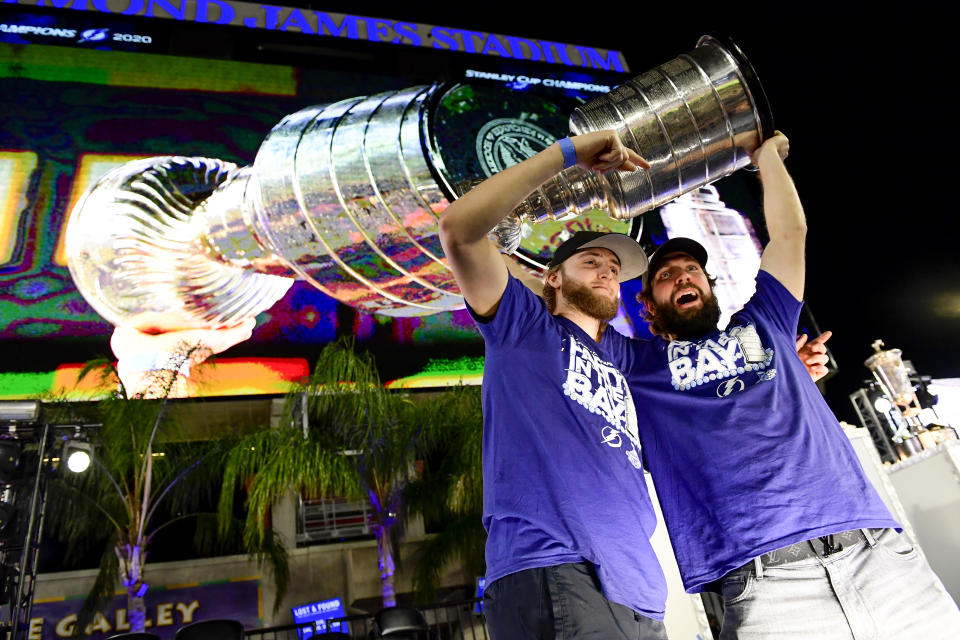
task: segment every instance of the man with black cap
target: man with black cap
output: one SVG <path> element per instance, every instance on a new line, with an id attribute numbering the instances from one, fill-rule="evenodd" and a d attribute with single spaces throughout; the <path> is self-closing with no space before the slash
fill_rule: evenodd
<path id="1" fill-rule="evenodd" d="M 671 238 L 653 254 L 640 296 L 656 339 L 630 341 L 622 366 L 639 407 L 647 413 L 638 427 L 685 588 L 691 593 L 719 587 L 727 603 L 721 638 L 756 639 L 775 637 L 835 639 L 960 638 L 960 614 L 938 579 L 908 540 L 868 480 L 845 434 L 795 353 L 795 336 L 804 288 L 805 217 L 795 187 L 784 166 L 789 143 L 779 132 L 753 154 L 764 188 L 764 213 L 770 240 L 763 252 L 754 296 L 723 330 L 716 328 L 720 315 L 704 247 L 689 238 Z"/>
<path id="2" fill-rule="evenodd" d="M 486 234 L 542 183 L 575 163 L 588 170 L 633 170 L 648 163 L 622 145 L 615 132 L 599 132 L 559 141 L 535 156 L 488 179 L 448 207 L 440 218 L 440 235 L 447 258 L 486 343 L 483 395 L 484 524 L 487 529 L 485 611 L 488 627 L 494 640 L 571 638 L 664 639 L 665 579 L 649 541 L 656 522 L 644 479 L 633 400 L 608 348 L 616 332 L 606 326 L 618 308 L 620 281 L 641 275 L 647 259 L 637 242 L 622 234 L 578 232 L 557 249 L 543 285 L 545 303 L 510 274 Z"/>

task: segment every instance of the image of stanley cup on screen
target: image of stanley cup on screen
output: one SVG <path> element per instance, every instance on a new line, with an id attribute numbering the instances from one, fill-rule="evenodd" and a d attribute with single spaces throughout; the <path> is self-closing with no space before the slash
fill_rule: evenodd
<path id="1" fill-rule="evenodd" d="M 517 254 L 529 268 L 541 268 L 565 235 L 555 223 L 586 216 L 590 227 L 626 231 L 634 217 L 750 164 L 749 154 L 773 130 L 766 99 L 748 61 L 734 45 L 706 37 L 692 50 L 575 109 L 572 115 L 540 95 L 496 86 L 460 84 L 423 86 L 309 107 L 285 117 L 264 139 L 252 165 L 243 168 L 212 158 L 165 156 L 136 161 L 113 170 L 96 183 L 75 206 L 67 233 L 67 254 L 71 275 L 86 299 L 108 322 L 149 332 L 232 326 L 271 307 L 300 278 L 335 299 L 363 311 L 394 316 L 418 316 L 461 308 L 463 301 L 438 241 L 438 221 L 449 202 L 486 177 L 541 151 L 565 134 L 612 128 L 652 164 L 650 171 L 599 174 L 572 167 L 544 184 L 498 227 L 495 238 L 505 251 Z"/>

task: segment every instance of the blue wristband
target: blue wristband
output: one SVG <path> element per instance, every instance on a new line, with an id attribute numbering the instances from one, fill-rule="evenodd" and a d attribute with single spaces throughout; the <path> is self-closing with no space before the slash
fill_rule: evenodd
<path id="1" fill-rule="evenodd" d="M 557 141 L 557 142 L 561 149 L 564 161 L 564 168 L 568 168 L 577 164 L 577 157 L 574 145 L 569 137 L 564 138 Z"/>

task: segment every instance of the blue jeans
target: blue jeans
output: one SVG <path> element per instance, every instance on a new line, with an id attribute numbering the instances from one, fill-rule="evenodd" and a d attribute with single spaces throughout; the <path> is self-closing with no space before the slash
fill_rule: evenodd
<path id="1" fill-rule="evenodd" d="M 821 640 L 952 640 L 960 638 L 960 612 L 940 581 L 906 536 L 891 529 L 867 531 L 859 543 L 824 557 L 814 541 L 818 556 L 766 568 L 751 563 L 729 574 L 722 581 L 725 613 L 720 640 L 800 639 Z"/>
<path id="2" fill-rule="evenodd" d="M 488 629 L 492 640 L 667 640 L 664 623 L 645 617 L 623 605 L 607 600 L 602 593 L 593 565 L 581 562 L 524 570 L 505 576 L 488 585 L 484 591 L 484 611 Z"/>

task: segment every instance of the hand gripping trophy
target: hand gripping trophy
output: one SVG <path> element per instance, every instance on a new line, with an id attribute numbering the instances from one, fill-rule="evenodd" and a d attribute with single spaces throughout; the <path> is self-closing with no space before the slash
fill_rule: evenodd
<path id="1" fill-rule="evenodd" d="M 364 311 L 397 316 L 425 315 L 462 307 L 463 301 L 439 245 L 437 220 L 449 202 L 476 180 L 551 145 L 555 137 L 527 116 L 492 118 L 476 131 L 465 132 L 461 123 L 437 107 L 456 103 L 475 90 L 468 85 L 432 85 L 312 106 L 284 117 L 265 138 L 252 165 L 241 168 L 218 159 L 165 156 L 131 162 L 106 174 L 76 204 L 67 231 L 67 255 L 72 278 L 88 302 L 113 325 L 148 333 L 237 326 L 272 306 L 300 278 L 341 302 Z M 575 109 L 568 122 L 573 134 L 612 128 L 652 165 L 648 172 L 597 174 L 573 166 L 542 186 L 494 230 L 491 237 L 508 253 L 519 244 L 521 223 L 561 220 L 598 208 L 617 220 L 629 219 L 750 164 L 749 153 L 774 131 L 767 101 L 749 61 L 732 42 L 705 36 L 696 48 Z"/>

